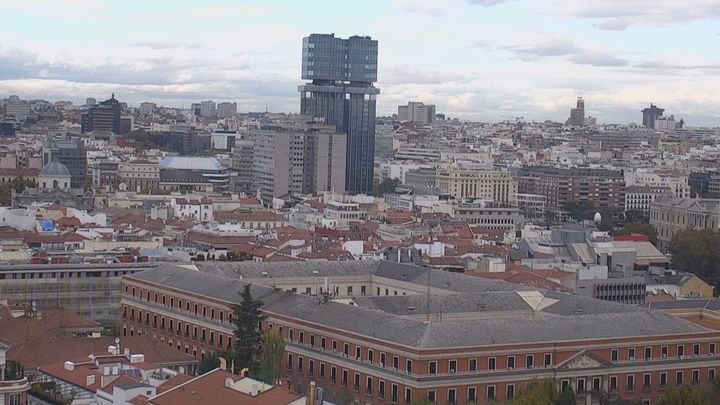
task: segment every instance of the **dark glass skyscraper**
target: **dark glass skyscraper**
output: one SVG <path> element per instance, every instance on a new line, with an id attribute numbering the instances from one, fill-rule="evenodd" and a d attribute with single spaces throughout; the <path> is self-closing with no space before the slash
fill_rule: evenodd
<path id="1" fill-rule="evenodd" d="M 310 115 L 316 118 L 324 118 L 325 122 L 336 125 L 337 131 L 347 133 L 345 185 L 348 193 L 371 193 L 373 186 L 374 152 L 376 107 L 376 97 L 380 91 L 372 85 L 377 79 L 377 66 L 378 42 L 369 37 L 353 36 L 348 39 L 337 38 L 332 34 L 313 34 L 303 39 L 302 58 L 302 79 L 313 81 L 297 88 L 301 94 L 300 114 Z"/>

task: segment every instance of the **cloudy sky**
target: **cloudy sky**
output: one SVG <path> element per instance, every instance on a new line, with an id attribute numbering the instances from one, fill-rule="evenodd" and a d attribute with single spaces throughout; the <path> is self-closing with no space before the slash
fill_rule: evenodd
<path id="1" fill-rule="evenodd" d="M 587 113 L 604 122 L 638 122 L 641 108 L 653 102 L 693 125 L 720 126 L 720 0 L 390 0 L 180 1 L 24 0 L 4 3 L 0 19 L 0 99 L 14 93 L 22 97 L 81 102 L 87 97 L 107 98 L 111 92 L 132 105 L 146 100 L 177 107 L 205 99 L 237 101 L 240 111 L 276 111 L 297 112 L 299 101 L 301 38 L 310 33 L 332 33 L 344 37 L 360 33 L 379 40 L 379 114 L 392 114 L 398 104 L 413 100 L 436 104 L 438 112 L 472 120 L 495 121 L 518 116 L 539 120 L 565 120 L 577 96 L 585 97 Z"/>

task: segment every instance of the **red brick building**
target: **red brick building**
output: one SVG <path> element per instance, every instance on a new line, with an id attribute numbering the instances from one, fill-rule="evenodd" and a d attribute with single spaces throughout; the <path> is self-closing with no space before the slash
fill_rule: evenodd
<path id="1" fill-rule="evenodd" d="M 425 396 L 441 404 L 466 404 L 511 399 L 523 385 L 535 378 L 553 378 L 560 389 L 569 384 L 576 392 L 580 403 L 598 403 L 600 393 L 655 405 L 669 384 L 709 385 L 720 367 L 720 359 L 716 356 L 720 332 L 656 310 L 598 300 L 559 292 L 388 262 L 262 263 L 205 263 L 199 272 L 169 265 L 123 277 L 122 289 L 123 335 L 149 335 L 198 357 L 221 348 L 233 349 L 232 306 L 240 301 L 239 293 L 247 282 L 252 283 L 253 296 L 264 301 L 263 310 L 268 316 L 262 328 L 279 330 L 286 340 L 285 362 L 288 378 L 300 392 L 313 380 L 331 397 L 345 387 L 361 402 L 380 404 L 406 403 Z"/>

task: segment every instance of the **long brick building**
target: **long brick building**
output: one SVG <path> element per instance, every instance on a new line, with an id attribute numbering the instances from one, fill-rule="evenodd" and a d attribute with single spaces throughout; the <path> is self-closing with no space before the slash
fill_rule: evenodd
<path id="1" fill-rule="evenodd" d="M 619 170 L 580 168 L 558 168 L 546 166 L 530 166 L 522 168 L 517 174 L 518 184 L 518 192 L 522 193 L 542 195 L 546 197 L 548 206 L 554 208 L 562 208 L 564 204 L 570 201 L 591 201 L 601 208 L 609 208 L 624 209 L 625 199 L 625 183 L 623 172 Z"/>
<path id="2" fill-rule="evenodd" d="M 553 378 L 560 389 L 570 384 L 582 403 L 598 403 L 600 393 L 655 405 L 669 384 L 709 385 L 720 367 L 720 359 L 716 355 L 720 332 L 657 310 L 608 302 L 569 294 L 389 262 L 259 263 L 204 263 L 199 271 L 168 265 L 123 277 L 122 286 L 123 335 L 148 335 L 199 358 L 219 349 L 233 349 L 232 306 L 240 301 L 239 293 L 246 283 L 252 283 L 253 296 L 264 301 L 263 310 L 268 316 L 262 328 L 278 330 L 286 340 L 285 367 L 289 381 L 301 391 L 313 380 L 330 397 L 346 387 L 361 403 L 404 404 L 424 396 L 441 404 L 465 404 L 510 399 L 525 384 L 535 378 Z"/>

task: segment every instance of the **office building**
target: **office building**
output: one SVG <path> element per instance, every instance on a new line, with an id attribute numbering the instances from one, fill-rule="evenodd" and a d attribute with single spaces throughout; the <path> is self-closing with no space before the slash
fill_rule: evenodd
<path id="1" fill-rule="evenodd" d="M 200 104 L 200 116 L 203 117 L 216 117 L 217 115 L 216 105 L 215 105 L 214 101 L 210 100 L 208 101 L 202 101 Z"/>
<path id="2" fill-rule="evenodd" d="M 584 101 L 582 97 L 578 97 L 577 103 L 576 104 L 576 108 L 572 108 L 570 112 L 570 116 L 566 124 L 567 125 L 579 127 L 585 125 L 585 116 Z"/>
<path id="3" fill-rule="evenodd" d="M 625 211 L 638 211 L 643 213 L 643 215 L 649 215 L 651 204 L 657 198 L 665 194 L 672 194 L 671 189 L 666 187 L 640 186 L 636 185 L 626 186 L 625 199 Z"/>
<path id="4" fill-rule="evenodd" d="M 643 116 L 643 126 L 652 129 L 656 129 L 656 121 L 659 120 L 665 110 L 656 106 L 651 103 L 650 107 L 646 108 L 641 111 Z"/>
<path id="5" fill-rule="evenodd" d="M 87 174 L 87 159 L 84 144 L 80 139 L 51 139 L 44 144 L 43 149 L 43 165 L 53 162 L 59 162 L 66 166 L 71 175 L 71 188 L 82 188 L 86 186 Z"/>
<path id="6" fill-rule="evenodd" d="M 468 224 L 477 225 L 487 229 L 506 230 L 517 230 L 525 222 L 525 218 L 520 208 L 501 204 L 481 201 L 471 203 L 463 202 L 452 205 L 452 217 L 463 221 Z"/>
<path id="7" fill-rule="evenodd" d="M 217 118 L 231 118 L 237 115 L 237 103 L 233 102 L 222 102 L 217 104 L 216 113 Z"/>
<path id="8" fill-rule="evenodd" d="M 336 126 L 337 131 L 347 135 L 345 181 L 346 192 L 371 194 L 373 186 L 376 98 L 380 91 L 373 84 L 377 79 L 377 66 L 378 42 L 369 37 L 353 36 L 348 39 L 337 38 L 332 34 L 313 34 L 303 39 L 302 58 L 302 79 L 312 81 L 298 87 L 301 97 L 300 113 L 324 119 L 326 123 Z"/>
<path id="9" fill-rule="evenodd" d="M 405 173 L 405 184 L 420 187 L 433 187 L 457 199 L 484 199 L 502 203 L 509 203 L 512 196 L 518 193 L 518 182 L 514 178 L 512 173 L 507 171 L 477 169 L 453 164 L 446 167 L 424 168 L 409 170 Z"/>
<path id="10" fill-rule="evenodd" d="M 12 117 L 19 121 L 25 121 L 30 115 L 31 108 L 29 102 L 21 99 L 17 96 L 13 95 L 8 98 L 5 104 L 5 115 L 8 117 Z"/>
<path id="11" fill-rule="evenodd" d="M 94 132 L 112 132 L 118 134 L 124 134 L 121 122 L 121 112 L 122 108 L 118 100 L 114 98 L 114 92 L 111 98 L 96 105 L 91 106 L 86 113 L 81 116 L 81 133 Z"/>
<path id="12" fill-rule="evenodd" d="M 398 120 L 402 122 L 410 122 L 423 125 L 432 123 L 435 115 L 435 105 L 426 105 L 421 102 L 408 102 L 407 106 L 398 106 Z"/>
<path id="13" fill-rule="evenodd" d="M 122 278 L 122 334 L 153 337 L 199 358 L 220 350 L 231 351 L 235 346 L 232 307 L 240 302 L 239 292 L 249 283 L 253 297 L 263 301 L 262 311 L 268 316 L 261 328 L 279 332 L 285 340 L 283 367 L 291 385 L 303 391 L 313 380 L 330 401 L 341 391 L 350 390 L 361 403 L 410 403 L 425 396 L 435 403 L 463 405 L 511 400 L 526 383 L 538 379 L 551 379 L 559 390 L 570 387 L 577 393 L 579 403 L 599 403 L 600 395 L 655 404 L 669 384 L 693 383 L 709 389 L 720 364 L 717 352 L 720 332 L 660 311 L 576 295 L 385 261 L 264 263 L 242 262 L 233 263 L 197 262 L 200 272 L 169 265 Z"/>
<path id="14" fill-rule="evenodd" d="M 96 98 L 89 97 L 87 98 L 86 99 L 85 106 L 89 107 L 97 105 L 97 101 Z"/>
<path id="15" fill-rule="evenodd" d="M 264 202 L 271 202 L 273 197 L 278 197 L 291 193 L 309 194 L 325 191 L 339 191 L 345 189 L 345 169 L 346 135 L 337 133 L 336 126 L 301 121 L 265 125 L 248 134 L 248 138 L 253 139 L 253 149 L 252 170 L 255 188 L 260 189 Z"/>
<path id="16" fill-rule="evenodd" d="M 591 201 L 599 208 L 606 208 L 625 209 L 625 183 L 623 172 L 619 170 L 580 168 L 558 168 L 546 166 L 528 166 L 522 168 L 517 174 L 519 193 L 542 195 L 547 197 L 547 208 L 562 209 L 565 204 L 571 201 Z"/>

